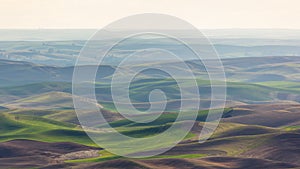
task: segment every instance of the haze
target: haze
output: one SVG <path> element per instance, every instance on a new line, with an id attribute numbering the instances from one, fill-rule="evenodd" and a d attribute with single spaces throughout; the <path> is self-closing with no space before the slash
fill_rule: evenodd
<path id="1" fill-rule="evenodd" d="M 17 29 L 56 28 L 60 29 L 81 28 L 100 28 L 120 18 L 131 15 L 141 13 L 160 13 L 172 15 L 186 20 L 201 29 L 245 28 L 268 28 L 277 29 L 281 28 L 296 29 L 300 29 L 300 22 L 298 22 L 300 15 L 299 9 L 300 1 L 294 0 L 285 1 L 283 0 L 228 0 L 224 1 L 214 0 L 207 1 L 187 0 L 186 1 L 174 0 L 170 1 L 166 0 L 134 0 L 128 1 L 106 0 L 96 1 L 98 0 L 27 0 L 23 1 L 13 0 L 0 0 L 1 4 L 0 9 L 0 29 L 8 29 L 12 28 Z"/>

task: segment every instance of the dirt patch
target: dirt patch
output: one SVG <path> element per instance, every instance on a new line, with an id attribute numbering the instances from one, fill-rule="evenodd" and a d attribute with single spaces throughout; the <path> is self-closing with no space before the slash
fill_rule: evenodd
<path id="1" fill-rule="evenodd" d="M 11 141 L 0 143 L 0 168 L 22 168 L 39 167 L 56 164 L 62 163 L 66 160 L 88 158 L 95 157 L 99 156 L 98 151 L 101 149 L 99 148 L 90 147 L 73 143 L 64 142 L 56 143 L 49 143 L 36 141 L 26 140 L 15 140 Z"/>

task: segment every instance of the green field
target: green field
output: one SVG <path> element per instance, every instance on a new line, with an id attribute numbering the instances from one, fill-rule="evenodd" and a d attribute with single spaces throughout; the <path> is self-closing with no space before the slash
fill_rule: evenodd
<path id="1" fill-rule="evenodd" d="M 19 139 L 25 139 L 42 141 L 47 142 L 72 142 L 92 146 L 96 146 L 78 126 L 74 124 L 56 121 L 36 116 L 20 115 L 14 115 L 4 113 L 6 114 L 1 114 L 0 123 L 0 130 L 1 134 L 0 139 L 1 142 L 10 140 Z"/>

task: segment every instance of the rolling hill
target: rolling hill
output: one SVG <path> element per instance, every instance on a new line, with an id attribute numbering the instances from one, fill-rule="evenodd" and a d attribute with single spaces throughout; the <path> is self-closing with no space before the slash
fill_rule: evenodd
<path id="1" fill-rule="evenodd" d="M 300 166 L 296 159 L 300 156 L 297 146 L 299 148 L 299 133 L 297 128 L 291 130 L 286 127 L 294 124 L 295 118 L 287 118 L 285 123 L 277 126 L 274 114 L 278 113 L 282 113 L 289 116 L 298 112 L 298 104 L 283 104 L 276 104 L 254 105 L 251 110 L 251 105 L 245 105 L 231 108 L 225 111 L 222 122 L 211 138 L 204 143 L 198 144 L 198 135 L 199 131 L 202 127 L 202 123 L 206 116 L 207 111 L 201 111 L 198 116 L 198 120 L 188 137 L 174 148 L 161 155 L 145 159 L 129 159 L 110 154 L 104 151 L 100 151 L 100 156 L 98 157 L 83 159 L 74 159 L 60 162 L 53 164 L 52 161 L 57 158 L 50 155 L 50 158 L 43 159 L 35 158 L 26 162 L 27 166 L 36 166 L 48 168 L 59 167 L 87 168 L 102 167 L 120 168 L 126 165 L 139 168 L 172 167 L 183 165 L 187 168 L 203 167 L 212 168 L 230 168 L 251 167 L 254 162 L 257 167 L 286 168 L 294 168 Z M 50 120 L 48 117 L 52 115 L 51 110 L 45 114 L 32 114 L 20 111 L 15 111 L 1 114 L 0 129 L 2 133 L 0 139 L 3 145 L 11 145 L 9 140 L 22 139 L 26 139 L 50 142 L 73 142 L 87 145 L 94 146 L 94 143 L 90 141 L 83 131 L 74 124 Z M 164 131 L 176 118 L 176 113 L 168 113 L 162 115 L 159 119 L 149 124 L 136 123 L 126 120 L 116 120 L 110 123 L 112 126 L 124 134 L 135 137 L 141 137 L 150 136 Z M 14 158 L 7 158 L 0 158 L 2 166 L 19 166 L 26 165 L 23 160 L 16 162 Z M 258 123 L 249 124 L 245 122 L 249 115 L 254 115 L 261 116 L 262 119 L 269 119 L 268 123 Z M 18 153 L 25 155 L 23 147 L 19 147 Z M 15 147 L 7 147 L 1 151 L 15 150 Z M 245 117 L 239 121 L 232 121 L 237 117 Z M 267 110 L 269 113 L 262 113 Z M 53 152 L 52 148 L 48 151 Z M 105 140 L 105 133 L 103 136 Z"/>
<path id="2" fill-rule="evenodd" d="M 250 82 L 281 81 L 283 80 L 288 81 L 293 81 L 295 82 L 300 81 L 300 76 L 298 75 L 300 71 L 299 62 L 300 64 L 300 57 L 292 56 L 279 56 L 275 57 L 255 57 L 255 59 L 251 58 L 253 57 L 221 59 L 225 69 L 226 76 L 229 81 Z M 2 76 L 0 77 L 1 86 L 19 86 L 27 84 L 46 82 L 71 82 L 74 66 L 64 67 L 35 64 L 29 62 L 5 60 L 1 59 L 0 62 L 0 72 Z M 198 77 L 204 79 L 208 79 L 205 67 L 200 61 L 189 60 L 184 63 L 192 70 L 186 70 L 182 68 L 178 62 L 170 63 L 149 63 L 148 65 L 154 64 L 155 66 L 162 67 L 167 67 L 172 70 L 180 72 L 191 71 Z M 112 75 L 115 71 L 116 66 L 105 65 L 101 65 L 97 73 L 96 81 L 109 81 Z M 133 66 L 124 67 L 123 71 L 134 71 L 146 65 L 141 63 L 137 63 Z M 154 75 L 161 74 L 162 73 L 156 71 L 153 75 L 153 71 L 149 70 L 141 74 L 144 76 L 150 78 Z M 87 71 L 95 66 L 89 65 L 91 66 L 81 66 L 81 69 Z M 218 67 L 216 70 L 220 70 Z"/>
<path id="3" fill-rule="evenodd" d="M 96 128 L 102 125 L 97 123 L 93 128 L 79 125 L 72 101 L 72 94 L 70 81 L 73 67 L 66 67 L 48 66 L 22 62 L 0 60 L 1 83 L 0 92 L 1 111 L 0 116 L 0 168 L 22 167 L 53 168 L 122 168 L 126 167 L 131 168 L 221 168 L 299 168 L 300 118 L 299 113 L 300 91 L 298 83 L 300 70 L 297 65 L 300 61 L 299 57 L 261 57 L 263 58 L 223 59 L 228 79 L 236 82 L 227 82 L 227 107 L 224 112 L 220 125 L 209 140 L 200 144 L 197 138 L 207 116 L 207 110 L 198 111 L 197 120 L 185 139 L 172 149 L 160 155 L 149 158 L 139 159 L 129 159 L 112 154 L 98 147 L 94 142 L 90 140 L 82 129 L 84 127 L 91 132 L 99 133 L 102 140 L 109 140 L 110 130 Z M 177 84 L 170 78 L 152 78 L 152 71 L 142 74 L 143 79 L 131 82 L 130 99 L 138 109 L 148 109 L 148 95 L 151 90 L 159 88 L 165 92 L 169 101 L 168 109 L 159 118 L 148 124 L 138 123 L 125 119 L 117 112 L 112 103 L 109 80 L 115 69 L 111 66 L 104 66 L 95 86 L 98 101 L 97 105 L 110 123 L 115 129 L 125 135 L 138 138 L 143 137 L 150 137 L 164 131 L 170 127 L 177 117 L 176 109 L 180 104 Z M 203 68 L 200 63 L 193 61 L 186 61 L 190 68 L 197 74 L 202 108 L 206 109 L 209 105 L 210 83 L 203 78 Z M 94 118 L 97 112 L 85 115 Z M 92 151 L 90 156 L 80 151 Z M 85 158 L 78 158 L 78 150 Z M 194 100 L 190 97 L 189 104 L 195 104 Z M 113 140 L 108 143 L 112 145 L 119 143 Z M 151 148 L 143 151 L 157 151 Z M 127 153 L 140 153 L 133 150 Z M 173 68 L 180 68 L 174 63 Z M 136 66 L 129 71 L 136 70 Z M 87 71 L 91 66 L 86 66 Z M 184 85 L 190 85 L 188 81 Z M 141 119 L 146 115 L 140 115 Z M 185 120 L 189 120 L 188 114 Z"/>
<path id="4" fill-rule="evenodd" d="M 236 105 L 249 104 L 256 104 L 272 102 L 281 102 L 286 101 L 292 103 L 300 102 L 300 91 L 295 83 L 296 82 L 286 82 L 286 84 L 281 83 L 280 86 L 274 84 L 269 86 L 268 83 L 253 84 L 249 83 L 233 82 L 227 82 L 227 98 L 226 105 L 231 107 Z M 54 106 L 53 108 L 63 107 L 70 108 L 72 103 L 71 92 L 71 83 L 63 82 L 44 82 L 42 83 L 37 83 L 11 87 L 0 87 L 0 92 L 1 96 L 0 101 L 1 105 L 9 104 L 26 108 L 35 102 L 35 101 L 40 99 L 40 106 L 42 105 L 49 104 L 48 108 L 50 108 L 56 96 L 62 97 L 62 104 Z M 134 106 L 141 110 L 147 109 L 149 106 L 148 101 L 150 92 L 154 89 L 160 89 L 164 91 L 169 101 L 167 105 L 167 111 L 175 111 L 180 104 L 180 95 L 177 84 L 171 79 L 157 79 L 149 78 L 151 79 L 136 81 L 132 82 L 130 88 L 130 97 Z M 116 111 L 112 101 L 110 83 L 95 83 L 95 89 L 97 100 L 102 106 L 111 111 Z M 209 81 L 198 79 L 199 90 L 201 98 L 201 102 L 200 102 L 202 109 L 207 109 L 210 104 L 210 99 L 211 90 Z M 186 93 L 186 95 L 191 95 L 190 104 L 195 104 L 193 99 L 194 93 Z M 46 100 L 42 101 L 47 94 L 53 92 L 53 93 L 48 96 Z M 188 81 L 185 85 L 190 85 Z M 121 82 L 119 85 L 123 85 Z"/>
<path id="5" fill-rule="evenodd" d="M 295 125 L 299 125 L 300 123 L 299 108 L 300 104 L 290 104 L 286 103 L 282 104 L 278 103 L 279 104 L 272 104 L 250 105 L 240 105 L 242 106 L 233 107 L 233 109 L 230 113 L 229 112 L 227 117 L 222 120 L 225 122 L 229 122 L 254 125 L 259 125 L 273 127 L 279 127 Z"/>
<path id="6" fill-rule="evenodd" d="M 35 109 L 46 110 L 53 109 L 74 109 L 73 100 L 72 96 L 73 97 L 80 97 L 78 96 L 74 96 L 68 93 L 62 92 L 47 92 L 49 93 L 45 93 L 38 95 L 31 96 L 23 99 L 18 100 L 5 104 L 7 107 L 12 109 L 16 108 Z M 87 99 L 83 99 L 83 98 L 80 100 L 88 102 L 90 101 Z M 103 108 L 100 104 L 96 104 L 99 108 Z"/>
<path id="7" fill-rule="evenodd" d="M 78 126 L 74 124 L 56 121 L 41 117 L 36 116 L 20 115 L 14 115 L 5 113 L 1 113 L 0 116 L 1 116 L 0 121 L 1 119 L 0 128 L 1 133 L 0 140 L 1 142 L 6 141 L 17 139 L 23 139 L 36 140 L 50 142 L 54 142 L 65 141 L 78 143 L 87 145 L 91 145 L 95 146 L 95 145 Z"/>
<path id="8" fill-rule="evenodd" d="M 16 61 L 4 60 L 0 59 L 0 71 L 1 75 L 0 80 L 1 84 L 0 86 L 18 86 L 35 83 L 48 82 L 71 82 L 74 68 L 74 66 L 64 67 L 50 66 L 35 64 L 28 62 Z M 114 71 L 113 67 L 104 65 L 99 68 L 96 79 L 102 79 L 107 76 L 111 75 Z M 87 71 L 96 66 L 81 66 L 81 70 Z"/>

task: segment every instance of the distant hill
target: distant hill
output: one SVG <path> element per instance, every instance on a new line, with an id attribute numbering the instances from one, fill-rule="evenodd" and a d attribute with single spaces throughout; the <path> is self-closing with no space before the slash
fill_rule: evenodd
<path id="1" fill-rule="evenodd" d="M 299 77 L 300 69 L 300 56 L 274 56 L 270 55 L 265 57 L 255 57 L 229 58 L 221 60 L 225 71 L 226 77 L 228 81 L 234 81 L 256 83 L 254 82 L 277 81 L 300 81 L 300 75 Z M 205 66 L 201 61 L 189 60 L 191 61 L 186 61 L 186 63 L 195 75 L 204 79 L 208 79 Z M 182 66 L 178 66 L 181 64 L 175 62 L 168 64 L 160 63 L 161 66 L 166 66 L 174 68 L 178 67 L 181 71 L 190 71 L 184 69 L 182 70 Z M 216 73 L 223 70 L 219 68 L 215 68 Z M 214 62 L 214 60 L 210 60 L 206 62 L 209 63 Z"/>
<path id="2" fill-rule="evenodd" d="M 62 92 L 48 92 L 50 93 L 45 93 L 38 95 L 32 96 L 22 99 L 11 102 L 7 104 L 4 104 L 8 107 L 13 108 L 18 108 L 37 109 L 41 109 L 45 110 L 50 109 L 73 109 L 73 99 L 71 94 Z M 101 104 L 96 105 L 100 108 L 102 108 Z M 81 99 L 84 100 L 88 100 L 86 99 Z M 79 96 L 75 96 L 73 97 L 77 97 Z"/>
<path id="3" fill-rule="evenodd" d="M 222 59 L 226 75 L 227 80 L 231 81 L 248 82 L 252 83 L 256 82 L 275 81 L 300 81 L 300 57 L 295 56 L 290 58 L 286 56 L 282 57 L 278 56 L 279 57 L 258 57 L 238 58 Z M 0 80 L 0 86 L 12 86 L 44 82 L 71 82 L 74 67 L 65 67 L 49 66 L 25 62 L 4 60 L 0 60 L 0 71 L 1 75 Z M 201 62 L 192 60 L 190 61 L 186 61 L 186 63 L 196 76 L 203 79 L 208 79 L 205 67 Z M 116 71 L 114 66 L 103 65 L 99 67 L 97 74 L 96 81 L 109 81 L 112 74 Z M 185 69 L 177 63 L 152 63 L 159 66 L 168 67 L 179 72 L 189 72 L 190 70 Z M 140 73 L 144 76 L 148 78 L 160 76 L 163 77 L 167 75 L 154 69 Z M 122 70 L 124 74 L 127 71 L 135 71 L 145 66 L 145 64 L 137 63 Z M 88 71 L 95 66 L 85 66 L 81 66 L 81 70 Z M 215 70 L 221 71 L 220 67 Z"/>
<path id="4" fill-rule="evenodd" d="M 46 82 L 44 83 L 38 83 L 9 87 L 0 87 L 0 93 L 2 96 L 0 99 L 0 103 L 5 104 L 11 104 L 12 107 L 16 106 L 19 107 L 35 107 L 34 104 L 38 108 L 44 107 L 45 108 L 68 108 L 72 107 L 72 100 L 71 96 L 72 90 L 71 83 L 65 82 Z M 229 106 L 241 105 L 246 103 L 249 104 L 254 104 L 283 101 L 291 101 L 295 103 L 300 101 L 300 87 L 297 87 L 297 83 L 278 83 L 278 85 L 274 82 L 270 85 L 264 83 L 260 84 L 256 84 L 235 82 L 227 82 L 227 98 L 226 105 Z M 162 89 L 168 97 L 169 101 L 167 105 L 167 110 L 174 111 L 180 106 L 180 98 L 177 83 L 169 79 L 148 79 L 145 81 L 135 81 L 131 83 L 130 95 L 133 105 L 142 110 L 147 109 L 149 105 L 148 100 L 149 92 L 155 89 Z M 97 83 L 95 87 L 95 91 L 98 102 L 108 110 L 115 111 L 112 100 L 110 88 L 110 84 L 105 82 L 101 83 Z M 210 104 L 210 82 L 208 81 L 199 79 L 198 81 L 201 101 L 200 103 L 202 109 L 207 109 Z M 62 100 L 61 104 L 52 104 L 56 97 L 63 99 L 68 98 L 68 105 L 66 100 Z M 191 98 L 188 104 L 195 104 L 195 99 Z M 187 92 L 186 95 L 191 97 L 195 94 Z M 50 100 L 44 99 L 48 92 L 49 95 L 46 97 Z M 58 94 L 61 92 L 65 93 L 62 95 Z"/>
<path id="5" fill-rule="evenodd" d="M 48 66 L 30 63 L 28 62 L 13 61 L 5 60 L 0 60 L 0 71 L 1 75 L 0 80 L 0 86 L 12 86 L 29 84 L 33 83 L 48 82 L 71 82 L 73 73 L 74 67 L 64 67 Z M 114 68 L 110 66 L 101 66 L 98 71 L 96 79 L 101 79 L 112 74 L 114 72 Z M 90 70 L 92 66 L 81 66 L 82 70 Z"/>

